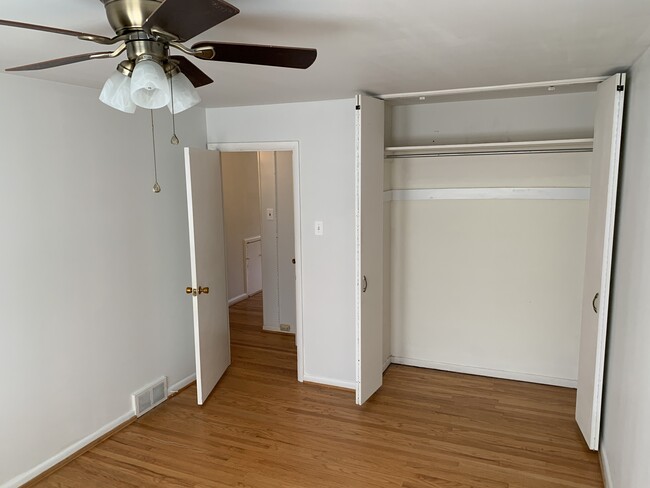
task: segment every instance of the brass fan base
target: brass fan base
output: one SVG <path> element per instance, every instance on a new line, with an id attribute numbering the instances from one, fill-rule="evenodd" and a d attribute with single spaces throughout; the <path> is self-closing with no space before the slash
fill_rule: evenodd
<path id="1" fill-rule="evenodd" d="M 144 23 L 150 15 L 158 9 L 163 0 L 100 0 L 104 4 L 109 23 L 118 36 L 129 32 L 141 30 Z"/>

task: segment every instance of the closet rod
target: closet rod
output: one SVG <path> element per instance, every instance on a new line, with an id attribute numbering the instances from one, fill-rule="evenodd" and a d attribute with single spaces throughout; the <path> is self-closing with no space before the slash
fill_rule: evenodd
<path id="1" fill-rule="evenodd" d="M 454 152 L 424 153 L 398 154 L 385 155 L 385 159 L 401 159 L 412 158 L 435 157 L 479 156 L 500 155 L 523 154 L 549 154 L 593 152 L 593 148 L 565 148 L 563 149 L 542 149 L 520 150 L 481 151 Z"/>

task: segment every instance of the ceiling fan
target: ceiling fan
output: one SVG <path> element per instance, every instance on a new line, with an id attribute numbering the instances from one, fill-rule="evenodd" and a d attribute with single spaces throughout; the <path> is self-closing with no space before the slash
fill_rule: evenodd
<path id="1" fill-rule="evenodd" d="M 107 45 L 120 45 L 112 51 L 87 53 L 10 68 L 5 71 L 22 71 L 39 70 L 96 59 L 115 58 L 126 52 L 127 59 L 119 63 L 116 73 L 107 80 L 100 98 L 105 104 L 124 112 L 133 113 L 137 106 L 149 109 L 160 108 L 167 105 L 173 113 L 178 113 L 200 102 L 196 88 L 212 83 L 212 79 L 186 57 L 169 54 L 172 48 L 186 55 L 205 60 L 305 69 L 312 65 L 317 55 L 316 49 L 217 42 L 199 42 L 187 48 L 185 42 L 238 14 L 240 10 L 223 0 L 100 0 L 104 5 L 109 24 L 116 34 L 112 37 L 0 19 L 0 25 L 41 31 L 76 37 L 81 40 Z"/>

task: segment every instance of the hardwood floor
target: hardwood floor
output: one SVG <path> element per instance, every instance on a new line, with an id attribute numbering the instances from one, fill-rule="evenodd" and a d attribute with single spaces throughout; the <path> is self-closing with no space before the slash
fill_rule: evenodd
<path id="1" fill-rule="evenodd" d="M 189 388 L 45 479 L 37 486 L 60 487 L 172 486 L 181 487 L 290 487 L 517 488 L 602 487 L 598 456 L 587 450 L 573 419 L 575 394 L 573 390 L 392 365 L 386 372 L 382 389 L 363 407 L 355 406 L 353 392 L 297 383 L 294 337 L 261 332 L 261 295 L 231 307 L 232 365 L 205 406 L 196 406 L 196 387 Z"/>

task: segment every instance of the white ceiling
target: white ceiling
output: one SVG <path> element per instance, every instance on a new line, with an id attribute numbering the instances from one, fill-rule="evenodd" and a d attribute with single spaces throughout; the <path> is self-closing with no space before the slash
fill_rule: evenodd
<path id="1" fill-rule="evenodd" d="M 318 48 L 318 60 L 306 71 L 203 61 L 194 61 L 216 82 L 199 90 L 206 107 L 262 104 L 350 97 L 359 92 L 378 94 L 421 91 L 607 75 L 627 67 L 650 45 L 650 0 L 237 0 L 231 0 L 243 12 L 191 41 L 209 40 L 283 45 Z M 111 36 L 100 0 L 1 0 L 0 18 L 47 25 Z M 0 26 L 0 68 L 87 52 L 102 51 L 106 48 L 70 37 Z M 19 75 L 70 83 L 99 89 L 117 64 L 116 60 L 100 60 Z"/>

